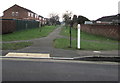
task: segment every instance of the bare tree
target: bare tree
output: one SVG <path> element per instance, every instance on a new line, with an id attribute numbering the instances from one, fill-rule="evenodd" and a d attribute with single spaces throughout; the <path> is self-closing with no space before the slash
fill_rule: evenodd
<path id="1" fill-rule="evenodd" d="M 50 24 L 52 25 L 56 25 L 57 23 L 58 21 L 59 23 L 59 15 L 54 13 L 51 13 L 49 14 L 50 18 Z"/>
<path id="2" fill-rule="evenodd" d="M 72 19 L 73 23 L 73 28 L 77 28 L 77 24 L 79 24 L 77 22 L 78 18 L 77 20 L 77 15 L 74 15 Z"/>
<path id="3" fill-rule="evenodd" d="M 63 15 L 63 19 L 65 23 L 65 26 L 68 26 L 70 23 L 71 18 L 72 14 L 72 12 L 66 11 Z"/>

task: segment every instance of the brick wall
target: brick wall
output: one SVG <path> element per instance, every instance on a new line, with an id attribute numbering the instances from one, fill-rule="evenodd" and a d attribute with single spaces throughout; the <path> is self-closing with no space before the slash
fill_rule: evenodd
<path id="1" fill-rule="evenodd" d="M 16 27 L 15 22 L 16 21 L 10 20 L 2 20 L 2 32 L 3 34 L 8 33 L 10 33 L 14 31 L 15 29 L 15 25 Z"/>
<path id="2" fill-rule="evenodd" d="M 81 25 L 81 30 L 83 31 L 97 35 L 99 35 L 107 37 L 114 39 L 120 40 L 120 25 Z"/>

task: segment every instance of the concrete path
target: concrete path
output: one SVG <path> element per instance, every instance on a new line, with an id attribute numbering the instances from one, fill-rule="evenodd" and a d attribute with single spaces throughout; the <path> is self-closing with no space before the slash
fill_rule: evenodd
<path id="1" fill-rule="evenodd" d="M 15 41 L 11 41 L 12 43 L 16 42 L 20 42 L 31 41 L 33 42 L 33 45 L 29 47 L 23 49 L 17 50 L 13 51 L 15 50 L 9 50 L 3 51 L 3 55 L 4 55 L 9 52 L 20 52 L 35 53 L 50 53 L 52 57 L 70 57 L 68 58 L 73 57 L 87 56 L 96 55 L 102 55 L 109 56 L 107 55 L 112 56 L 116 56 L 118 55 L 118 51 L 114 50 L 116 51 L 103 51 L 99 53 L 96 53 L 92 51 L 75 50 L 70 50 L 58 49 L 53 47 L 53 43 L 54 39 L 59 38 L 63 38 L 64 36 L 59 35 L 60 32 L 62 27 L 60 26 L 57 28 L 51 33 L 46 37 L 34 39 L 32 40 L 27 40 Z M 9 42 L 3 42 L 6 43 L 11 43 Z"/>

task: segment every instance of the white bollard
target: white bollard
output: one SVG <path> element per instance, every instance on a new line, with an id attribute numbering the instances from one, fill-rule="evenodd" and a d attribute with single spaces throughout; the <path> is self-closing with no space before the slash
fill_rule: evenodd
<path id="1" fill-rule="evenodd" d="M 78 36 L 77 41 L 77 48 L 80 49 L 80 29 L 81 27 L 79 23 L 78 25 L 78 34 L 77 38 Z"/>

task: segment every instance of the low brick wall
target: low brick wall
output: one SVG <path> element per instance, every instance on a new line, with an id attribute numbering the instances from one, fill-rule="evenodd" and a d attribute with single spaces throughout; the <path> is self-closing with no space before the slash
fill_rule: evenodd
<path id="1" fill-rule="evenodd" d="M 120 25 L 81 25 L 81 30 L 85 32 L 97 35 L 99 35 L 107 37 L 114 39 L 120 40 Z"/>

